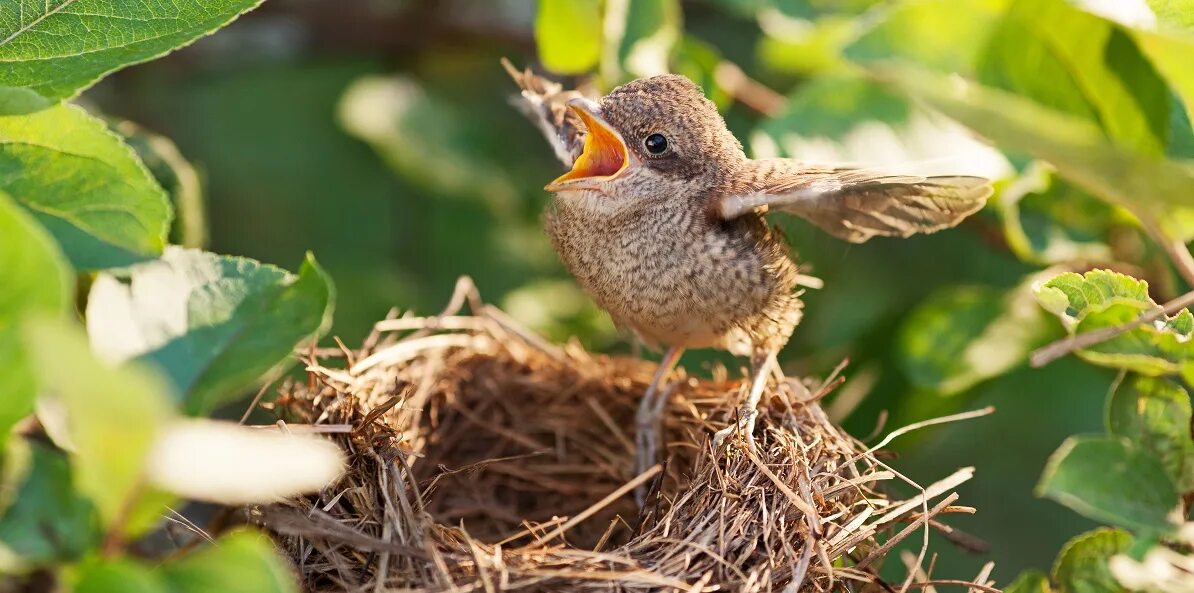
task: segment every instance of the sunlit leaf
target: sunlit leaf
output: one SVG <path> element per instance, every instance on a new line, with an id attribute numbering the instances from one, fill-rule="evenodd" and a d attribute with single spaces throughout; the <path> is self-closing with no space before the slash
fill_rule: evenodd
<path id="1" fill-rule="evenodd" d="M 1160 33 L 1136 29 L 1131 31 L 1131 35 L 1141 50 L 1148 58 L 1159 73 L 1164 76 L 1165 80 L 1174 90 L 1184 105 L 1187 113 L 1194 110 L 1194 68 L 1191 68 L 1188 60 L 1190 55 L 1194 55 L 1194 32 L 1178 33 Z M 1187 15 L 1194 14 L 1191 10 Z"/>
<path id="2" fill-rule="evenodd" d="M 202 248 L 206 246 L 208 233 L 203 190 L 199 174 L 170 139 L 147 130 L 128 120 L 116 122 L 112 127 L 137 154 L 158 183 L 170 196 L 176 216 L 170 234 L 170 243 L 192 248 Z"/>
<path id="3" fill-rule="evenodd" d="M 1155 456 L 1161 462 L 1181 492 L 1194 491 L 1194 442 L 1191 438 L 1191 406 L 1190 395 L 1182 386 L 1170 379 L 1143 377 L 1133 375 L 1126 378 L 1111 395 L 1107 407 L 1107 425 L 1110 433 L 1127 438 Z"/>
<path id="4" fill-rule="evenodd" d="M 1069 593 L 1111 593 L 1126 592 L 1125 588 L 1120 585 L 1111 574 L 1108 564 L 1112 557 L 1126 552 L 1132 546 L 1132 535 L 1117 529 L 1098 529 L 1080 535 L 1067 542 L 1056 560 L 1052 572 L 1053 579 L 1062 591 Z"/>
<path id="5" fill-rule="evenodd" d="M 784 156 L 812 162 L 844 162 L 917 174 L 953 174 L 966 173 L 998 178 L 1010 172 L 1010 165 L 999 152 L 974 139 L 970 133 L 954 122 L 911 105 L 908 101 L 869 80 L 844 76 L 824 76 L 800 86 L 791 97 L 784 112 L 764 122 L 750 142 L 755 156 Z"/>
<path id="6" fill-rule="evenodd" d="M 163 422 L 169 415 L 170 387 L 147 369 L 134 365 L 116 368 L 105 365 L 93 356 L 80 329 L 61 321 L 40 320 L 29 324 L 26 343 L 40 383 L 46 392 L 41 396 L 60 400 L 69 418 L 70 437 L 75 447 L 72 457 L 76 488 L 95 503 L 102 521 L 109 528 L 124 529 L 129 526 L 120 522 L 130 518 L 131 503 L 142 490 L 145 463 Z"/>
<path id="7" fill-rule="evenodd" d="M 895 3 L 879 18 L 869 19 L 868 26 L 846 50 L 847 58 L 862 62 L 895 58 L 904 58 L 946 72 L 973 73 L 980 54 L 1011 1 L 1007 0 L 915 0 Z"/>
<path id="8" fill-rule="evenodd" d="M 652 76 L 669 72 L 669 60 L 681 36 L 682 18 L 679 0 L 635 0 L 625 3 L 626 12 L 624 29 L 618 41 L 616 55 L 621 69 L 633 77 Z"/>
<path id="9" fill-rule="evenodd" d="M 177 421 L 165 428 L 150 457 L 148 469 L 149 480 L 161 488 L 190 499 L 233 505 L 262 504 L 276 502 L 288 497 L 319 490 L 329 485 L 343 470 L 344 460 L 339 448 L 329 440 L 311 435 L 289 434 L 273 430 L 246 427 L 234 423 L 203 420 Z"/>
<path id="10" fill-rule="evenodd" d="M 0 190 L 0 268 L 3 272 L 3 287 L 0 291 L 0 452 L 12 426 L 31 412 L 35 388 L 34 378 L 28 367 L 24 351 L 21 346 L 20 323 L 25 316 L 34 313 L 50 314 L 65 313 L 70 296 L 72 281 L 67 264 L 54 241 L 32 217 Z"/>
<path id="11" fill-rule="evenodd" d="M 1106 270 L 1092 270 L 1082 274 L 1069 272 L 1057 275 L 1042 285 L 1038 290 L 1042 303 L 1052 312 L 1063 317 L 1063 321 L 1069 326 L 1075 326 L 1091 314 L 1100 312 L 1113 305 L 1122 304 L 1149 310 L 1155 306 L 1148 294 L 1148 283 L 1126 275 Z"/>
<path id="12" fill-rule="evenodd" d="M 1088 120 L 1100 126 L 1117 144 L 1145 154 L 1163 154 L 1168 138 L 1169 90 L 1123 27 L 1077 8 L 1063 0 L 1015 0 L 993 35 L 978 70 L 978 80 L 986 85 L 1018 93 L 1046 107 Z"/>
<path id="13" fill-rule="evenodd" d="M 959 393 L 986 379 L 1000 375 L 1023 363 L 1032 349 L 1046 341 L 1050 334 L 1048 320 L 1034 300 L 1029 281 L 1008 291 L 984 287 L 952 286 L 932 295 L 911 312 L 904 322 L 899 338 L 901 363 L 914 385 L 946 395 Z"/>
<path id="14" fill-rule="evenodd" d="M 597 65 L 601 53 L 603 24 L 600 0 L 540 0 L 535 22 L 535 35 L 540 59 L 545 67 L 554 72 L 562 74 L 576 74 L 590 70 Z"/>
<path id="15" fill-rule="evenodd" d="M 476 134 L 466 124 L 467 120 L 438 97 L 432 96 L 417 82 L 408 78 L 369 76 L 354 82 L 345 92 L 339 108 L 340 120 L 349 133 L 371 144 L 391 166 L 405 177 L 440 193 L 465 195 L 486 202 L 498 211 L 507 209 L 519 199 L 519 194 L 505 170 L 497 166 L 476 140 Z"/>
<path id="16" fill-rule="evenodd" d="M 929 73 L 923 69 L 889 64 L 883 72 L 876 70 L 872 73 L 910 95 L 920 98 L 949 116 L 987 137 L 1001 147 L 1022 152 L 1050 162 L 1063 175 L 1084 189 L 1103 199 L 1141 211 L 1157 213 L 1164 206 L 1192 206 L 1194 200 L 1189 188 L 1194 186 L 1194 164 L 1142 155 L 1112 145 L 1099 127 L 1088 121 L 1040 105 L 1026 98 L 957 78 L 949 78 Z"/>
<path id="17" fill-rule="evenodd" d="M 1069 438 L 1050 457 L 1036 489 L 1037 495 L 1050 498 L 1089 518 L 1114 525 L 1147 532 L 1164 532 L 1174 529 L 1168 516 L 1178 505 L 1179 499 L 1173 483 L 1161 465 L 1151 453 L 1117 437 L 1083 436 Z"/>
<path id="18" fill-rule="evenodd" d="M 94 506 L 75 491 L 68 461 L 65 455 L 39 443 L 21 441 L 14 446 L 27 447 L 30 456 L 29 467 L 21 482 L 12 486 L 17 489 L 14 503 L 0 515 L 0 547 L 5 547 L 28 567 L 47 563 L 76 560 L 98 542 L 100 532 Z"/>
<path id="19" fill-rule="evenodd" d="M 243 12 L 259 4 L 261 0 L 209 0 L 202 2 L 158 2 L 151 0 L 131 0 L 115 3 L 104 0 L 14 0 L 0 17 L 0 62 L 5 65 L 0 71 L 0 85 L 28 88 L 44 96 L 57 99 L 70 97 L 114 70 L 163 55 L 221 27 Z"/>
<path id="20" fill-rule="evenodd" d="M 95 558 L 83 563 L 74 572 L 74 581 L 72 589 L 73 593 L 170 593 L 171 589 L 167 587 L 166 582 L 150 567 L 130 559 L 121 558 L 109 559 L 101 559 Z"/>
<path id="21" fill-rule="evenodd" d="M 1030 262 L 1045 265 L 1076 261 L 1111 261 L 1113 257 L 1108 241 L 1111 232 L 1116 226 L 1132 223 L 1131 217 L 1122 210 L 1092 196 L 1059 177 L 1047 164 L 1036 161 L 1016 179 L 998 194 L 996 205 L 1004 224 L 1004 234 L 1009 246 L 1020 259 Z"/>
<path id="22" fill-rule="evenodd" d="M 617 332 L 608 315 L 601 311 L 574 281 L 558 280 L 541 280 L 529 283 L 508 293 L 501 303 L 502 309 L 530 329 L 553 340 L 563 342 L 575 337 L 581 337 L 590 349 L 607 348 L 617 342 Z"/>
<path id="23" fill-rule="evenodd" d="M 1194 28 L 1194 1 L 1188 0 L 1147 0 L 1148 5 L 1153 11 L 1159 22 L 1183 27 Z"/>
<path id="24" fill-rule="evenodd" d="M 1051 588 L 1047 576 L 1039 571 L 1030 570 L 1022 573 L 1009 585 L 1004 589 L 1004 593 L 1051 593 Z"/>
<path id="25" fill-rule="evenodd" d="M 692 36 L 685 36 L 676 51 L 673 60 L 672 72 L 683 75 L 694 81 L 704 92 L 706 96 L 717 105 L 722 110 L 729 105 L 731 98 L 727 92 L 717 82 L 715 73 L 722 59 L 716 48 Z"/>
<path id="26" fill-rule="evenodd" d="M 815 21 L 781 19 L 769 14 L 767 19 L 759 23 L 764 25 L 765 36 L 759 41 L 757 51 L 760 61 L 769 68 L 779 71 L 801 74 L 829 73 L 841 70 L 844 62 L 842 51 L 858 34 L 860 19 L 840 16 L 826 16 Z"/>
<path id="27" fill-rule="evenodd" d="M 239 530 L 224 536 L 215 542 L 183 558 L 163 565 L 160 572 L 172 591 L 178 593 L 206 593 L 217 591 L 224 593 L 286 593 L 297 592 L 298 588 L 286 561 L 279 556 L 270 540 L 263 535 L 249 530 Z"/>
<path id="28" fill-rule="evenodd" d="M 1132 322 L 1144 314 L 1155 311 L 1159 306 L 1149 297 L 1147 282 L 1106 270 L 1093 270 L 1083 274 L 1063 273 L 1037 287 L 1037 299 L 1044 308 L 1058 316 L 1069 332 L 1075 335 Z M 1189 334 L 1178 331 L 1192 327 L 1187 313 L 1180 313 L 1172 319 L 1164 319 L 1152 324 L 1144 324 L 1078 351 L 1078 355 L 1090 362 L 1105 366 L 1128 369 L 1150 376 L 1181 373 L 1194 361 L 1194 342 L 1189 341 Z"/>
<path id="29" fill-rule="evenodd" d="M 102 122 L 74 105 L 65 104 L 28 114 L 0 116 L 0 188 L 32 213 L 53 234 L 75 268 L 92 269 L 124 265 L 156 255 L 162 251 L 171 218 L 171 209 L 167 197 L 129 147 Z"/>
<path id="30" fill-rule="evenodd" d="M 21 115 L 35 112 L 53 106 L 55 102 L 44 97 L 29 89 L 0 85 L 0 116 L 7 115 Z"/>
<path id="31" fill-rule="evenodd" d="M 164 370 L 188 413 L 202 414 L 238 396 L 268 370 L 288 358 L 298 342 L 324 329 L 334 301 L 330 281 L 309 255 L 297 275 L 252 260 L 172 247 L 167 250 L 161 259 L 96 277 L 88 300 L 87 323 L 93 345 L 98 353 L 113 362 L 138 357 Z"/>

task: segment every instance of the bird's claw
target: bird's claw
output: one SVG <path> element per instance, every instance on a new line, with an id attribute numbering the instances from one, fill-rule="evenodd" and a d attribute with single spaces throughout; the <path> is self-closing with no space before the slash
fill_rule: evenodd
<path id="1" fill-rule="evenodd" d="M 734 423 L 716 432 L 713 438 L 714 451 L 722 451 L 728 440 L 733 436 L 741 434 L 750 450 L 755 450 L 754 430 L 758 414 L 758 410 L 752 407 L 740 409 L 738 420 Z"/>

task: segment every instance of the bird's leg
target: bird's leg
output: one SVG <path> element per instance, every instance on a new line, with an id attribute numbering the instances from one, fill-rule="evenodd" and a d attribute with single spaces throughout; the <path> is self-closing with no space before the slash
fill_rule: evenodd
<path id="1" fill-rule="evenodd" d="M 738 421 L 714 434 L 714 448 L 720 450 L 727 439 L 736 433 L 741 432 L 745 438 L 748 446 L 754 449 L 754 430 L 758 412 L 757 408 L 767 381 L 772 366 L 778 366 L 775 352 L 758 352 L 751 358 L 752 376 L 751 387 L 747 397 L 738 410 Z"/>
<path id="2" fill-rule="evenodd" d="M 658 443 L 659 424 L 664 406 L 662 402 L 657 402 L 667 376 L 676 365 L 684 349 L 678 346 L 673 346 L 667 350 L 659 364 L 646 393 L 641 400 L 636 416 L 636 456 L 634 470 L 636 476 L 646 471 L 655 463 L 656 451 Z M 636 499 L 640 507 L 645 503 L 645 485 L 641 485 L 636 491 Z"/>

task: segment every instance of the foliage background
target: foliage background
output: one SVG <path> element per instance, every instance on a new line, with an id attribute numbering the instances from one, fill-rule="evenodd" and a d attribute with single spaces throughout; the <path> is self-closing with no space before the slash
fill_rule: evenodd
<path id="1" fill-rule="evenodd" d="M 797 222 L 784 222 L 796 253 L 826 285 L 807 294 L 807 315 L 781 360 L 790 375 L 823 375 L 848 356 L 852 381 L 828 406 L 856 436 L 870 435 L 884 416 L 888 428 L 956 411 L 994 404 L 999 413 L 980 420 L 934 429 L 897 440 L 898 467 L 924 482 L 962 465 L 976 465 L 978 476 L 961 489 L 962 499 L 980 512 L 952 520 L 957 527 L 990 541 L 990 554 L 976 557 L 939 545 L 941 574 L 972 574 L 988 559 L 996 561 L 995 579 L 1004 584 L 1025 568 L 1047 570 L 1064 541 L 1096 524 L 1032 492 L 1050 455 L 1069 435 L 1103 431 L 1102 403 L 1116 372 L 1066 358 L 1040 369 L 1027 368 L 1027 351 L 1062 335 L 1026 291 L 1031 275 L 1049 265 L 1112 265 L 1149 281 L 1158 303 L 1185 291 L 1160 254 L 1124 215 L 1050 173 L 1024 154 L 983 152 L 957 126 L 924 123 L 911 103 L 869 82 L 850 77 L 838 54 L 849 33 L 896 4 L 870 0 L 752 0 L 632 1 L 626 40 L 608 57 L 584 3 L 519 0 L 270 0 L 219 32 L 164 58 L 116 73 L 84 93 L 78 101 L 116 120 L 130 120 L 171 139 L 194 168 L 207 218 L 207 249 L 294 268 L 313 250 L 339 292 L 333 332 L 351 345 L 393 306 L 431 313 L 443 305 L 458 275 L 471 275 L 487 299 L 556 340 L 576 338 L 593 349 L 630 353 L 632 347 L 578 290 L 559 265 L 538 225 L 548 198 L 541 186 L 560 172 L 548 147 L 506 101 L 513 89 L 497 59 L 576 72 L 598 67 L 605 87 L 651 65 L 651 39 L 667 47 L 673 66 L 704 84 L 749 152 L 861 160 L 922 170 L 957 167 L 998 177 L 1000 193 L 989 209 L 957 230 L 930 236 L 849 246 Z M 1056 31 L 1061 44 L 1086 34 L 1069 21 L 1020 1 L 906 2 L 920 7 L 852 48 L 852 57 L 870 60 L 909 55 L 942 71 L 979 71 L 1068 114 L 1123 123 L 1125 141 L 1148 143 L 1147 130 L 1160 126 L 1164 142 L 1141 150 L 1194 157 L 1194 135 L 1179 101 L 1159 101 L 1163 122 L 1148 105 L 1136 110 L 1114 105 L 1095 115 L 1032 56 L 979 54 L 978 38 L 1006 35 L 1008 47 L 1026 47 Z M 726 61 L 779 95 L 743 96 L 715 72 Z M 692 372 L 735 361 L 712 353 L 689 353 L 683 363 Z M 992 32 L 995 9 L 1019 5 L 1024 22 Z M 890 71 L 912 88 L 920 84 L 910 73 Z"/>

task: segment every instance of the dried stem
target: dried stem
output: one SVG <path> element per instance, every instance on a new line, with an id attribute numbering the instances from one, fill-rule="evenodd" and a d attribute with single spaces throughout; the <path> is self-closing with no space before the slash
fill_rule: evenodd
<path id="1" fill-rule="evenodd" d="M 250 516 L 270 530 L 299 568 L 308 592 L 353 590 L 580 592 L 645 590 L 789 592 L 838 590 L 844 581 L 896 591 L 877 577 L 879 561 L 903 539 L 916 536 L 922 553 L 910 559 L 910 574 L 924 573 L 926 541 L 915 532 L 950 531 L 945 513 L 970 511 L 954 504 L 954 488 L 973 474 L 967 467 L 924 489 L 883 464 L 868 447 L 829 422 L 817 400 L 837 382 L 827 379 L 812 396 L 779 377 L 758 419 L 757 448 L 711 449 L 710 434 L 732 421 L 741 384 L 737 381 L 683 381 L 663 404 L 662 463 L 636 477 L 628 475 L 636 453 L 632 444 L 635 411 L 655 366 L 637 359 L 604 357 L 547 343 L 492 307 L 478 303 L 471 282 L 461 282 L 450 306 L 436 317 L 407 316 L 381 323 L 358 351 L 326 351 L 327 365 L 313 352 L 304 357 L 309 380 L 283 382 L 279 402 L 290 429 L 322 431 L 350 456 L 350 470 L 324 494 L 258 509 Z M 915 496 L 895 500 L 878 483 L 899 479 L 914 487 Z M 651 480 L 655 502 L 640 512 L 631 492 Z M 983 410 L 914 425 L 911 429 L 987 413 Z M 866 549 L 868 568 L 851 552 Z M 460 315 L 467 303 L 474 316 Z"/>

